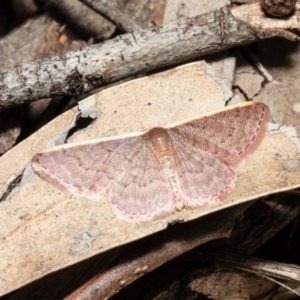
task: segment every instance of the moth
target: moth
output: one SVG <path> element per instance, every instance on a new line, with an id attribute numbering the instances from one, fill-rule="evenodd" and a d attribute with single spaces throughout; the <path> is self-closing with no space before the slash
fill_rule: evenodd
<path id="1" fill-rule="evenodd" d="M 269 109 L 265 104 L 257 102 L 246 102 L 241 104 L 229 106 L 222 110 L 163 127 L 157 127 L 138 133 L 134 133 L 59 146 L 36 154 L 32 160 L 32 167 L 39 176 L 64 191 L 89 198 L 97 199 L 105 195 L 112 210 L 121 219 L 132 222 L 148 221 L 165 216 L 175 211 L 185 208 L 195 208 L 214 203 L 223 199 L 235 188 L 235 174 L 230 166 L 238 163 L 249 153 L 255 149 L 263 137 L 269 117 Z"/>

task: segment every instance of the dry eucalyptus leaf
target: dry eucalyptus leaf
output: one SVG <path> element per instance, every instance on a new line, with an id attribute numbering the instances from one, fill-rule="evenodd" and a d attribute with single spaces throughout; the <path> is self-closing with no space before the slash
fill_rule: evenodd
<path id="1" fill-rule="evenodd" d="M 241 217 L 249 203 L 243 203 L 243 204 L 219 211 L 189 222 L 179 224 L 175 224 L 165 230 L 132 243 L 123 246 L 118 258 L 106 269 L 100 271 L 75 291 L 66 297 L 65 300 L 100 299 L 104 299 L 116 294 L 119 299 L 126 299 L 130 297 L 125 297 L 123 288 L 127 286 L 134 281 L 150 272 L 149 276 L 153 277 L 152 271 L 165 263 L 194 248 L 209 241 L 228 237 L 232 230 L 233 226 Z M 139 286 L 138 290 L 143 288 L 137 281 L 133 285 Z M 153 293 L 157 292 L 156 288 L 154 289 L 150 288 Z M 146 290 L 148 295 L 148 287 L 143 289 Z M 141 281 L 147 281 L 144 277 Z M 131 285 L 130 290 L 135 289 Z M 118 293 L 122 290 L 121 294 Z"/>
<path id="2" fill-rule="evenodd" d="M 30 161 L 34 154 L 47 148 L 63 143 L 78 116 L 94 119 L 93 123 L 85 129 L 75 133 L 68 139 L 72 142 L 80 142 L 101 137 L 140 131 L 193 117 L 223 107 L 226 100 L 222 87 L 204 62 L 197 62 L 154 75 L 122 84 L 103 91 L 81 102 L 79 106 L 65 113 L 45 126 L 21 144 L 14 148 L 0 159 L 0 171 L 1 193 L 5 193 L 11 179 L 21 173 L 27 165 L 19 188 L 3 200 L 0 213 L 2 244 L 0 250 L 0 255 L 7 259 L 0 261 L 0 268 L 3 274 L 0 278 L 0 293 L 4 294 L 40 277 L 114 247 L 143 237 L 166 228 L 169 222 L 177 220 L 191 220 L 207 214 L 272 192 L 289 189 L 299 186 L 299 171 L 282 168 L 285 160 L 297 157 L 297 147 L 282 133 L 273 133 L 267 134 L 259 148 L 234 169 L 236 176 L 236 187 L 231 195 L 213 207 L 208 205 L 198 209 L 177 212 L 164 219 L 143 224 L 127 223 L 116 218 L 104 201 L 94 201 L 81 197 L 71 196 L 57 189 L 34 174 L 30 166 Z M 84 237 L 86 232 L 90 237 L 86 248 L 75 248 L 80 236 Z"/>
<path id="3" fill-rule="evenodd" d="M 219 265 L 214 265 L 209 268 L 200 269 L 195 271 L 189 276 L 188 280 L 190 280 L 189 287 L 192 290 L 210 297 L 214 299 L 259 299 L 267 293 L 273 290 L 276 284 L 262 277 L 240 270 Z"/>

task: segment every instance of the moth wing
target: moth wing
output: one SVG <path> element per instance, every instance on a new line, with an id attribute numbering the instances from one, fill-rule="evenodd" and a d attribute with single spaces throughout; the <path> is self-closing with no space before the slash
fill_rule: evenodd
<path id="1" fill-rule="evenodd" d="M 196 147 L 206 151 L 220 158 L 228 163 L 237 163 L 257 146 L 263 137 L 269 117 L 269 108 L 262 103 L 256 102 L 250 102 L 245 104 L 232 107 L 232 109 L 229 105 L 228 109 L 214 114 L 196 119 L 174 127 L 169 127 L 168 131 L 181 140 Z"/>
<path id="2" fill-rule="evenodd" d="M 47 181 L 53 184 L 62 190 L 91 198 L 96 198 L 103 193 L 124 170 L 135 153 L 139 151 L 142 146 L 143 137 L 139 136 L 125 138 L 106 141 L 94 141 L 92 142 L 60 146 L 37 154 L 32 158 L 32 167 L 39 175 Z"/>
<path id="3" fill-rule="evenodd" d="M 175 169 L 177 176 L 177 180 L 179 188 L 179 194 L 186 207 L 192 208 L 202 206 L 206 204 L 215 202 L 223 198 L 234 188 L 235 176 L 230 166 L 213 155 L 207 152 L 193 146 L 175 137 L 172 138 L 175 156 Z"/>
<path id="4" fill-rule="evenodd" d="M 108 199 L 111 206 L 116 215 L 125 220 L 130 221 L 149 221 L 166 215 L 175 210 L 174 201 L 175 196 L 173 192 L 170 184 L 155 154 L 150 148 L 144 145 L 136 154 L 123 172 L 114 182 L 110 188 Z"/>

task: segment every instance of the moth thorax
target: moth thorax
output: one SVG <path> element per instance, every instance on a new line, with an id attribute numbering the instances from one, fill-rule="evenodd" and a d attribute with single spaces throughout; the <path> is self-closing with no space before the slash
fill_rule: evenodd
<path id="1" fill-rule="evenodd" d="M 168 152 L 173 151 L 172 146 L 172 145 L 168 132 L 163 128 L 157 127 L 150 129 L 149 134 L 150 140 L 152 145 L 155 150 L 156 151 L 160 153 L 164 153 Z"/>

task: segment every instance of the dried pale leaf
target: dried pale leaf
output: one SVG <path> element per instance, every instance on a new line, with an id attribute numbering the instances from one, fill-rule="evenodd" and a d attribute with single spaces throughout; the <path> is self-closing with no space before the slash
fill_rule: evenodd
<path id="1" fill-rule="evenodd" d="M 111 248 L 143 237 L 165 228 L 169 222 L 179 219 L 190 220 L 217 210 L 273 192 L 290 189 L 299 186 L 300 170 L 288 170 L 283 168 L 283 163 L 286 159 L 297 158 L 297 147 L 282 133 L 267 134 L 259 148 L 234 169 L 237 178 L 235 190 L 231 195 L 213 209 L 205 207 L 203 209 L 177 212 L 165 219 L 143 224 L 126 223 L 117 219 L 104 202 L 92 201 L 84 198 L 67 195 L 41 179 L 29 169 L 24 173 L 20 188 L 2 202 L 2 208 L 0 212 L 2 244 L 0 250 L 0 256 L 6 258 L 0 262 L 1 275 L 0 294 L 6 293 L 33 280 Z M 1 192 L 5 193 L 10 177 L 20 174 L 35 153 L 63 141 L 80 112 L 83 116 L 97 117 L 92 125 L 72 136 L 71 141 L 79 142 L 106 136 L 142 131 L 148 128 L 164 125 L 196 116 L 223 106 L 226 99 L 221 87 L 207 72 L 205 63 L 195 63 L 146 78 L 123 84 L 101 92 L 83 101 L 80 105 L 57 118 L 0 159 L 0 172 Z M 85 232 L 90 233 L 89 247 L 74 252 L 74 246 L 78 239 Z"/>
<path id="2" fill-rule="evenodd" d="M 194 271 L 189 277 L 188 280 L 190 280 L 189 287 L 191 289 L 214 299 L 253 299 L 251 298 L 259 299 L 267 293 L 274 289 L 278 285 L 262 277 L 249 273 L 245 271 L 239 270 L 233 268 L 215 265 L 209 268 L 205 268 Z"/>
<path id="3" fill-rule="evenodd" d="M 180 19 L 181 18 L 191 17 L 209 12 L 222 7 L 230 4 L 229 0 L 212 1 L 194 0 L 188 0 L 184 1 L 178 0 L 168 0 L 167 3 L 165 12 L 164 23 Z"/>
<path id="4" fill-rule="evenodd" d="M 297 2 L 296 7 L 292 15 L 287 18 L 277 18 L 267 17 L 263 10 L 262 10 L 259 2 L 246 5 L 242 5 L 236 8 L 231 11 L 234 17 L 244 21 L 257 28 L 265 30 L 268 29 L 286 29 L 299 28 L 299 24 L 300 4 Z"/>
<path id="5" fill-rule="evenodd" d="M 202 244 L 212 240 L 228 237 L 236 221 L 240 219 L 243 213 L 249 204 L 244 203 L 203 217 L 186 223 L 177 224 L 173 227 L 167 229 L 167 233 L 163 231 L 122 247 L 121 259 L 117 259 L 110 267 L 97 274 L 82 286 L 65 298 L 66 300 L 99 299 L 109 298 L 140 277 L 148 273 L 176 257 Z M 119 299 L 127 299 L 128 297 L 118 294 Z M 120 286 L 120 282 L 124 282 L 124 286 Z M 131 286 L 130 289 L 135 288 Z"/>

